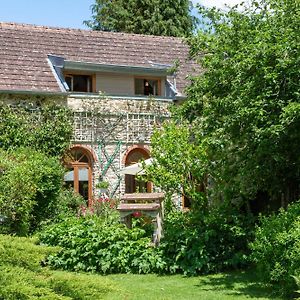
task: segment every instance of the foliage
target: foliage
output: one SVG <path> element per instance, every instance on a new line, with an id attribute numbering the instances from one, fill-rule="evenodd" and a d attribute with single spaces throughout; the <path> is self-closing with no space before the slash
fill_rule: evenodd
<path id="1" fill-rule="evenodd" d="M 291 293 L 296 290 L 296 285 L 292 276 L 300 276 L 300 203 L 299 201 L 293 204 L 290 204 L 286 210 L 281 209 L 277 215 L 274 214 L 270 216 L 261 218 L 261 225 L 256 228 L 255 239 L 251 245 L 252 253 L 252 259 L 257 265 L 259 274 L 261 275 L 262 279 L 273 284 L 274 289 L 278 289 L 282 292 L 287 293 Z"/>
<path id="2" fill-rule="evenodd" d="M 0 235 L 0 300 L 28 299 L 63 300 L 90 300 L 107 299 L 111 300 L 128 299 L 134 300 L 143 299 L 202 299 L 211 300 L 220 299 L 224 300 L 243 299 L 276 299 L 270 296 L 270 291 L 260 284 L 252 272 L 238 272 L 196 277 L 184 277 L 180 275 L 164 276 L 159 276 L 152 274 L 147 275 L 125 274 L 117 274 L 105 276 L 92 274 L 74 273 L 63 271 L 56 271 L 42 266 L 40 262 L 47 255 L 53 253 L 58 249 L 35 245 L 35 240 L 27 238 L 20 238 Z"/>
<path id="3" fill-rule="evenodd" d="M 6 216 L 8 219 L 5 229 L 9 232 L 24 235 L 28 234 L 29 230 L 35 229 L 41 221 L 50 218 L 55 212 L 59 198 L 59 192 L 62 185 L 62 178 L 64 171 L 58 159 L 46 156 L 45 154 L 29 149 L 24 148 L 11 152 L 0 151 L 0 167 L 1 171 L 0 180 L 0 214 Z"/>
<path id="4" fill-rule="evenodd" d="M 105 0 L 96 0 L 94 5 L 92 5 L 92 20 L 83 22 L 89 27 L 95 30 L 113 31 L 143 34 L 147 34 L 169 36 L 185 36 L 191 34 L 196 22 L 195 17 L 191 16 L 191 3 L 187 0 L 133 0 L 119 0 L 115 1 Z"/>
<path id="5" fill-rule="evenodd" d="M 299 24 L 300 4 L 298 0 L 259 0 L 251 2 L 249 7 L 242 10 L 234 8 L 227 12 L 201 8 L 201 12 L 208 21 L 206 28 L 190 39 L 191 51 L 194 58 L 198 60 L 205 71 L 192 79 L 192 83 L 188 90 L 188 99 L 180 110 L 180 115 L 194 123 L 199 133 L 199 143 L 205 142 L 208 156 L 211 163 L 208 171 L 225 197 L 230 198 L 245 197 L 252 200 L 260 190 L 266 192 L 273 199 L 282 199 L 286 202 L 298 198 L 299 190 L 300 159 L 299 155 L 300 139 L 299 122 L 300 118 L 299 69 L 299 53 L 300 49 L 299 34 Z"/>
<path id="6" fill-rule="evenodd" d="M 103 297 L 110 292 L 117 290 L 114 283 L 107 279 L 85 274 L 75 274 L 65 272 L 51 271 L 47 268 L 42 267 L 41 262 L 45 256 L 57 251 L 59 249 L 34 245 L 35 240 L 27 238 L 18 238 L 4 235 L 0 235 L 0 287 L 0 299 L 6 300 L 25 299 L 69 300 L 74 299 L 96 300 Z"/>
<path id="7" fill-rule="evenodd" d="M 113 215 L 109 218 L 90 216 L 83 218 L 68 218 L 58 224 L 47 226 L 39 235 L 40 241 L 49 245 L 59 246 L 63 249 L 56 254 L 48 257 L 49 264 L 57 268 L 79 271 L 90 271 L 104 274 L 115 273 L 162 273 L 166 274 L 183 273 L 187 275 L 194 275 L 224 270 L 245 265 L 248 252 L 247 244 L 251 237 L 249 233 L 249 222 L 247 218 L 233 212 L 229 213 L 224 207 L 210 214 L 201 214 L 197 217 L 194 212 L 184 213 L 176 210 L 168 214 L 164 222 L 164 236 L 159 247 L 153 248 L 150 238 L 152 231 L 149 224 L 142 218 L 138 218 L 133 222 L 134 226 L 131 230 L 119 223 Z"/>
<path id="8" fill-rule="evenodd" d="M 96 188 L 103 189 L 107 189 L 109 186 L 109 182 L 105 181 L 101 181 L 96 184 Z"/>
<path id="9" fill-rule="evenodd" d="M 201 210 L 185 212 L 175 210 L 167 215 L 164 221 L 164 237 L 160 246 L 167 265 L 168 272 L 173 273 L 183 273 L 187 275 L 192 275 L 222 271 L 243 266 L 248 263 L 247 256 L 249 252 L 247 244 L 251 239 L 251 230 L 252 224 L 247 217 L 234 210 L 234 207 L 223 207 L 213 208 L 208 214 Z"/>
<path id="10" fill-rule="evenodd" d="M 202 202 L 197 202 L 198 205 L 206 206 L 206 199 L 204 193 L 199 192 L 200 187 L 204 185 L 206 174 L 205 175 L 207 162 L 206 154 L 202 146 L 194 143 L 195 138 L 194 129 L 183 122 L 177 124 L 173 121 L 164 124 L 162 128 L 155 131 L 151 139 L 151 143 L 153 164 L 146 167 L 146 173 L 149 180 L 169 194 L 179 194 L 191 199 L 196 198 L 201 198 Z"/>
<path id="11" fill-rule="evenodd" d="M 56 254 L 48 257 L 48 261 L 53 267 L 77 271 L 85 271 L 98 272 L 103 274 L 112 273 L 148 273 L 158 271 L 162 269 L 164 265 L 162 259 L 156 251 L 151 245 L 151 239 L 145 236 L 145 231 L 138 228 L 128 229 L 125 225 L 102 218 L 92 216 L 87 218 L 70 218 L 59 224 L 54 225 L 47 228 L 39 234 L 40 241 L 49 245 L 56 245 L 63 248 Z"/>
<path id="12" fill-rule="evenodd" d="M 0 109 L 0 147 L 6 150 L 14 150 L 20 147 L 30 147 L 38 151 L 40 151 L 52 156 L 61 156 L 69 146 L 72 132 L 72 124 L 70 111 L 66 107 L 53 105 L 43 106 L 38 109 L 31 109 L 28 107 L 23 107 L 19 106 L 15 107 L 1 104 Z"/>
<path id="13" fill-rule="evenodd" d="M 293 278 L 294 278 L 297 285 L 298 289 L 296 292 L 299 296 L 300 292 L 300 275 L 296 276 L 293 276 Z"/>
<path id="14" fill-rule="evenodd" d="M 61 188 L 58 197 L 56 204 L 56 208 L 55 208 L 53 217 L 49 217 L 46 221 L 45 223 L 54 222 L 58 222 L 62 220 L 66 217 L 78 215 L 77 214 L 84 208 L 82 207 L 86 208 L 86 201 L 81 195 L 74 191 L 74 189 L 69 189 Z"/>

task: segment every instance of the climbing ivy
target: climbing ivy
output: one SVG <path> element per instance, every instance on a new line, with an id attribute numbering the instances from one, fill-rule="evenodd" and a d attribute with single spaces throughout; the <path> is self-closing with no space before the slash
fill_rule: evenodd
<path id="1" fill-rule="evenodd" d="M 52 156 L 61 156 L 68 147 L 69 146 L 72 133 L 72 123 L 71 114 L 68 108 L 56 105 L 50 105 L 40 108 L 32 109 L 28 107 L 1 105 L 0 108 L 0 148 L 7 150 L 14 150 L 21 147 L 28 147 L 45 153 Z"/>

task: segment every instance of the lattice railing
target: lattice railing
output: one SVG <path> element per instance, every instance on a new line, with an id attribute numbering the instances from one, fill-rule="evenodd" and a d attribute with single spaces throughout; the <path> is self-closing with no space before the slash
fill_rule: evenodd
<path id="1" fill-rule="evenodd" d="M 124 143 L 137 143 L 141 142 L 146 143 L 150 143 L 151 136 L 155 127 L 160 126 L 163 121 L 169 118 L 167 115 L 161 116 L 149 113 L 144 113 L 110 114 L 94 114 L 90 112 L 74 112 L 74 128 L 73 141 L 78 142 L 87 142 L 92 143 L 101 141 L 107 143 L 120 141 Z"/>

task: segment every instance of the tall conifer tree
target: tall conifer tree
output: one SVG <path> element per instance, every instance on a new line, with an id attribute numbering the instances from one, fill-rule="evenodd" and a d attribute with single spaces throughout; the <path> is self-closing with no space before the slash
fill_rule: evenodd
<path id="1" fill-rule="evenodd" d="M 192 3 L 188 0 L 103 0 L 95 0 L 95 3 L 92 7 L 92 16 L 91 20 L 85 21 L 86 25 L 94 30 L 98 30 L 122 32 L 142 34 L 183 37 L 190 35 L 195 27 L 196 22 L 196 18 L 191 15 Z"/>

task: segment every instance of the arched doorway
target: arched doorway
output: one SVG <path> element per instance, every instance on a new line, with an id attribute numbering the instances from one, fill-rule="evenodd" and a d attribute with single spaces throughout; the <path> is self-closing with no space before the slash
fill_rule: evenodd
<path id="1" fill-rule="evenodd" d="M 90 205 L 92 200 L 92 156 L 90 152 L 86 149 L 82 147 L 76 146 L 68 151 L 64 158 L 64 162 L 66 166 L 69 170 L 65 175 L 64 180 L 67 187 L 73 188 L 78 193 L 87 201 L 88 205 Z"/>
<path id="2" fill-rule="evenodd" d="M 150 182 L 145 182 L 137 179 L 135 175 L 131 175 L 127 174 L 125 176 L 125 193 L 146 192 L 151 192 L 152 187 Z M 145 149 L 141 148 L 135 148 L 128 153 L 125 160 L 125 166 L 128 166 L 150 158 L 149 154 Z"/>

